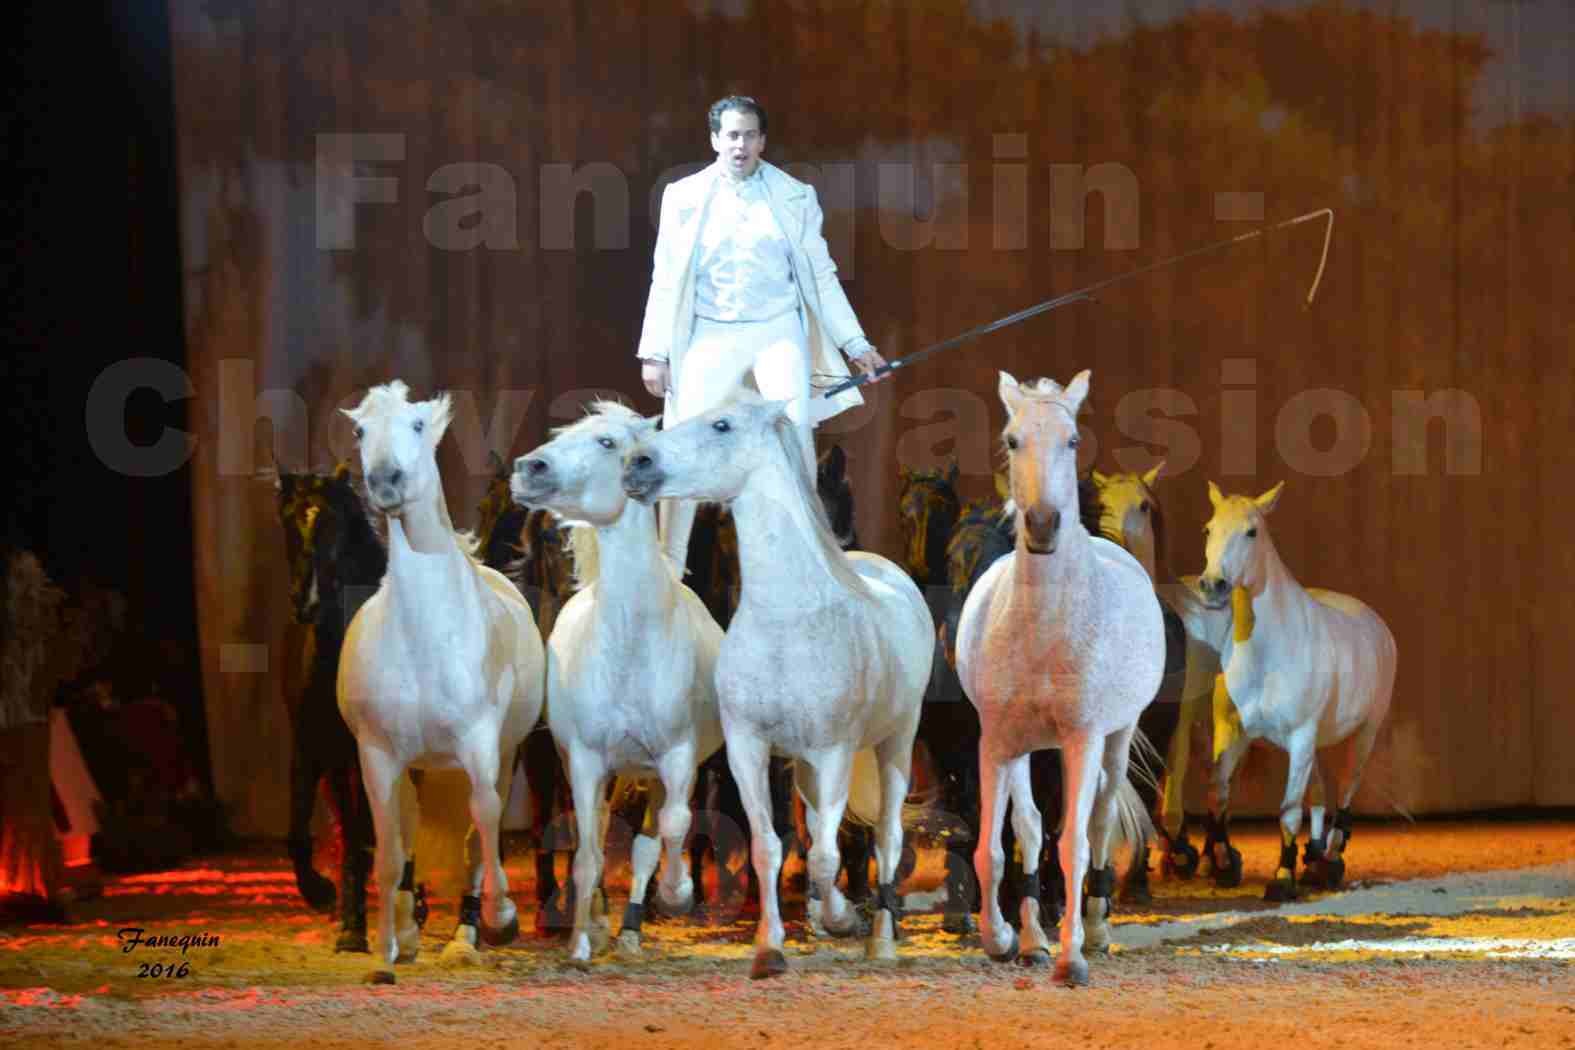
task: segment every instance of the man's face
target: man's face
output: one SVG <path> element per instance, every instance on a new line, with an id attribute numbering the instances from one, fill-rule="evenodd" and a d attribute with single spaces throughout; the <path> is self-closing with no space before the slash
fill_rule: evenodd
<path id="1" fill-rule="evenodd" d="M 753 113 L 728 110 L 721 115 L 720 130 L 711 134 L 711 143 L 725 169 L 735 177 L 742 178 L 753 174 L 757 167 L 765 145 L 765 134 L 760 131 L 758 117 Z"/>

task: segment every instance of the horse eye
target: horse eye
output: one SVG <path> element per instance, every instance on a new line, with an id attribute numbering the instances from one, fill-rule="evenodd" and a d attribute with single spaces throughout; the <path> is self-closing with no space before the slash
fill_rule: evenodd
<path id="1" fill-rule="evenodd" d="M 1019 449 L 1019 442 L 1015 435 L 1008 435 L 1005 440 L 1005 443 L 1008 450 L 1015 451 Z"/>
<path id="2" fill-rule="evenodd" d="M 1246 530 L 1246 535 L 1248 538 L 1252 538 L 1256 537 L 1258 531 L 1255 526 Z"/>
<path id="3" fill-rule="evenodd" d="M 424 429 L 424 421 L 418 419 L 412 422 L 413 430 L 417 433 L 421 433 Z"/>
<path id="4" fill-rule="evenodd" d="M 1068 441 L 1068 447 L 1074 449 L 1080 446 L 1081 440 L 1079 435 L 1073 435 Z"/>
<path id="5" fill-rule="evenodd" d="M 614 449 L 616 446 L 614 441 L 608 437 L 604 436 L 598 439 L 599 444 L 605 449 Z"/>
<path id="6" fill-rule="evenodd" d="M 1150 509 L 1150 505 L 1148 501 L 1144 500 L 1140 505 L 1140 511 L 1145 514 L 1149 513 Z"/>
<path id="7" fill-rule="evenodd" d="M 365 433 L 364 426 L 357 424 L 354 429 L 354 434 L 358 441 L 363 438 Z"/>
<path id="8" fill-rule="evenodd" d="M 726 433 L 730 431 L 731 427 L 727 419 L 716 419 L 712 424 L 713 430 L 719 433 Z"/>

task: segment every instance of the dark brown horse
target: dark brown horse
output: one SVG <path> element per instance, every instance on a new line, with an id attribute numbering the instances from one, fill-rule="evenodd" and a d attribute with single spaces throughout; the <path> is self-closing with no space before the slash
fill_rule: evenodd
<path id="1" fill-rule="evenodd" d="M 288 846 L 300 893 L 312 909 L 333 913 L 338 898 L 341 929 L 335 951 L 367 951 L 365 888 L 374 840 L 368 804 L 363 788 L 356 744 L 339 711 L 336 692 L 339 657 L 346 629 L 357 608 L 376 590 L 386 569 L 386 552 L 351 481 L 347 465 L 341 464 L 331 475 L 279 474 L 278 509 L 290 567 L 292 609 L 296 622 L 307 627 L 303 672 L 297 688 L 287 689 L 293 738 L 289 837 Z M 323 783 L 340 842 L 342 867 L 339 891 L 313 867 L 312 815 L 318 784 Z"/>

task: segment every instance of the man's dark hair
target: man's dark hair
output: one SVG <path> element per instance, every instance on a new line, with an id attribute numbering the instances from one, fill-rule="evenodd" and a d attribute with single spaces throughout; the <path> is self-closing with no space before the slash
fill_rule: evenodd
<path id="1" fill-rule="evenodd" d="M 708 112 L 709 129 L 714 134 L 721 130 L 721 122 L 723 114 L 729 111 L 756 115 L 760 131 L 764 135 L 768 129 L 768 119 L 765 109 L 752 97 L 737 95 L 729 95 L 713 103 Z"/>

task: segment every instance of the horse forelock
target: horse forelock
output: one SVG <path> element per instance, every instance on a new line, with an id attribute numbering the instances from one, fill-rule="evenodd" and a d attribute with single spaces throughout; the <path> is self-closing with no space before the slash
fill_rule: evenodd
<path id="1" fill-rule="evenodd" d="M 619 401 L 608 399 L 598 399 L 587 405 L 585 414 L 579 419 L 555 428 L 549 433 L 552 438 L 567 436 L 594 429 L 600 422 L 612 422 L 636 431 L 647 423 L 645 418 L 632 408 Z"/>

